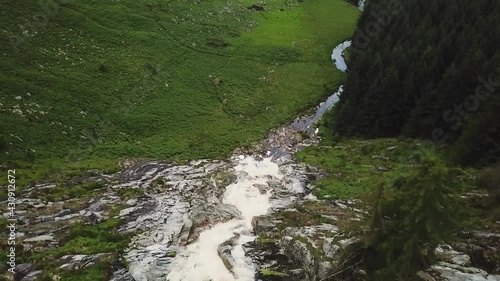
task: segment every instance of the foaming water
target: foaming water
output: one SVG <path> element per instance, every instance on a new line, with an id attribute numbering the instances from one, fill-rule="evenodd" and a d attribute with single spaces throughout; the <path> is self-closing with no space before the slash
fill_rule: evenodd
<path id="1" fill-rule="evenodd" d="M 227 186 L 224 195 L 223 203 L 233 205 L 241 212 L 241 219 L 234 219 L 227 222 L 218 224 L 201 233 L 197 241 L 187 247 L 186 251 L 178 254 L 171 266 L 172 270 L 167 276 L 167 281 L 254 281 L 256 269 L 250 258 L 245 256 L 243 245 L 248 242 L 253 241 L 256 237 L 252 235 L 252 227 L 251 222 L 253 217 L 267 214 L 268 210 L 271 206 L 270 199 L 271 195 L 269 189 L 263 191 L 262 186 L 267 186 L 270 179 L 282 180 L 283 176 L 280 172 L 278 164 L 272 161 L 272 157 L 268 157 L 257 160 L 250 156 L 238 156 L 237 164 L 234 168 L 237 175 L 236 183 Z M 312 126 L 327 111 L 331 109 L 338 99 L 344 88 L 340 87 L 339 90 L 318 106 L 314 115 L 309 117 L 296 120 L 292 125 L 296 130 L 307 131 L 313 130 Z M 347 72 L 347 65 L 342 55 L 345 49 L 351 46 L 351 41 L 347 40 L 336 47 L 332 52 L 331 57 L 337 68 L 343 72 Z M 231 271 L 227 268 L 219 254 L 218 249 L 220 245 L 234 238 L 234 243 L 231 253 Z M 365 2 L 360 1 L 360 10 Z"/>
<path id="2" fill-rule="evenodd" d="M 245 256 L 243 244 L 254 240 L 251 223 L 253 217 L 266 214 L 271 206 L 270 201 L 271 192 L 257 188 L 257 186 L 266 186 L 269 179 L 280 179 L 284 176 L 279 172 L 279 166 L 268 158 L 257 160 L 249 156 L 241 156 L 235 168 L 237 182 L 226 187 L 223 203 L 234 205 L 241 213 L 241 219 L 234 219 L 224 223 L 218 224 L 201 233 L 197 241 L 187 247 L 186 252 L 178 256 L 173 263 L 172 270 L 167 277 L 167 281 L 254 281 L 255 269 L 250 259 Z M 229 240 L 235 236 L 236 241 L 231 253 L 234 262 L 231 272 L 227 269 L 218 253 L 219 245 Z"/>

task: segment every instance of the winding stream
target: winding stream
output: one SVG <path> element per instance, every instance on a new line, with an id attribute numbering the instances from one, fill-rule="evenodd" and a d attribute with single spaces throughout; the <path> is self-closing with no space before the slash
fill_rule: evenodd
<path id="1" fill-rule="evenodd" d="M 230 281 L 234 280 L 253 281 L 255 270 L 250 259 L 245 257 L 244 244 L 256 238 L 251 234 L 252 230 L 251 221 L 253 217 L 266 214 L 271 206 L 270 199 L 271 194 L 269 190 L 260 191 L 256 186 L 265 186 L 270 178 L 280 180 L 284 177 L 279 170 L 279 166 L 268 158 L 258 161 L 250 156 L 240 156 L 239 162 L 235 169 L 237 177 L 237 182 L 226 187 L 223 203 L 234 205 L 241 213 L 241 219 L 235 219 L 217 225 L 201 233 L 199 239 L 194 243 L 188 246 L 187 256 L 177 259 L 173 264 L 173 268 L 166 280 L 177 281 L 196 281 L 207 280 Z M 234 237 L 237 237 L 236 241 L 231 253 L 234 259 L 232 273 L 227 269 L 218 253 L 218 246 Z"/>
<path id="2" fill-rule="evenodd" d="M 254 240 L 252 221 L 253 217 L 288 207 L 295 200 L 308 194 L 306 166 L 293 162 L 292 154 L 303 146 L 318 143 L 317 130 L 313 126 L 338 100 L 343 89 L 341 85 L 338 90 L 325 101 L 318 105 L 313 115 L 298 118 L 290 125 L 273 130 L 254 152 L 240 152 L 226 161 L 200 160 L 181 165 L 173 163 L 155 162 L 141 163 L 128 167 L 121 177 L 125 183 L 115 186 L 134 186 L 147 190 L 150 200 L 121 211 L 119 216 L 127 221 L 122 231 L 148 230 L 134 237 L 125 257 L 129 265 L 129 271 L 136 281 L 162 280 L 176 281 L 255 281 L 256 268 L 251 258 L 246 255 L 245 244 Z M 350 46 L 351 41 L 345 41 L 333 49 L 331 56 L 334 64 L 339 70 L 345 72 L 348 68 L 342 56 L 344 50 Z M 306 140 L 297 137 L 299 131 L 308 133 L 311 137 Z M 161 189 L 154 189 L 159 185 Z"/>
<path id="3" fill-rule="evenodd" d="M 227 186 L 223 198 L 223 203 L 235 206 L 241 214 L 240 218 L 218 224 L 209 229 L 202 232 L 197 241 L 187 246 L 187 250 L 173 261 L 171 272 L 167 276 L 167 281 L 253 281 L 256 270 L 250 258 L 246 257 L 243 245 L 257 238 L 251 234 L 253 229 L 251 222 L 253 217 L 266 214 L 272 206 L 271 199 L 271 189 L 268 184 L 270 180 L 282 180 L 284 176 L 280 170 L 280 162 L 273 158 L 273 152 L 269 151 L 264 158 L 240 155 L 237 159 L 237 164 L 234 168 L 237 178 L 236 183 Z M 322 117 L 337 101 L 343 89 L 341 85 L 340 89 L 318 106 L 314 115 L 298 119 L 293 122 L 292 127 L 298 131 L 306 131 L 313 134 L 312 125 Z M 342 55 L 344 50 L 350 46 L 351 41 L 346 41 L 335 47 L 331 56 L 337 68 L 344 72 L 348 69 Z M 234 246 L 231 251 L 231 255 L 234 260 L 230 271 L 221 258 L 218 250 L 220 245 L 235 237 Z"/>

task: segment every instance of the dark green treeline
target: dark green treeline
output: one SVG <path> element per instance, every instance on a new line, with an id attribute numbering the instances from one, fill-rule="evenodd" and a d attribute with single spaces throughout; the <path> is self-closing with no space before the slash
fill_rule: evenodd
<path id="1" fill-rule="evenodd" d="M 402 136 L 431 139 L 438 145 L 451 143 L 453 160 L 464 165 L 485 165 L 495 162 L 500 155 L 500 1 L 494 0 L 370 0 L 358 23 L 349 58 L 349 70 L 344 92 L 338 105 L 327 121 L 335 132 L 345 136 L 382 137 Z"/>

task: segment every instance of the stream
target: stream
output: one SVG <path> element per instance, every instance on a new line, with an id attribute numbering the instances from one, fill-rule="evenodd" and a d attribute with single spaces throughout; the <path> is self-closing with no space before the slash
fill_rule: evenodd
<path id="1" fill-rule="evenodd" d="M 251 223 L 253 217 L 266 214 L 273 205 L 271 198 L 273 192 L 269 186 L 269 180 L 282 181 L 285 175 L 279 170 L 283 158 L 290 157 L 281 150 L 278 157 L 273 157 L 278 154 L 278 147 L 271 147 L 264 157 L 260 156 L 242 155 L 235 157 L 236 164 L 234 171 L 237 177 L 236 182 L 227 186 L 223 196 L 222 203 L 234 206 L 241 214 L 239 218 L 220 223 L 200 233 L 199 238 L 193 243 L 189 245 L 184 253 L 173 261 L 171 270 L 167 277 L 167 281 L 207 281 L 211 280 L 222 281 L 254 281 L 256 270 L 250 258 L 245 255 L 244 244 L 257 238 L 252 235 L 253 228 Z M 314 115 L 296 119 L 290 127 L 297 131 L 306 131 L 314 136 L 317 132 L 312 125 L 321 118 L 324 113 L 331 109 L 338 100 L 342 87 L 317 107 Z M 338 69 L 345 72 L 347 67 L 342 56 L 344 49 L 350 46 L 350 41 L 346 41 L 335 48 L 331 56 Z M 221 258 L 218 250 L 220 245 L 235 237 L 230 254 L 233 258 L 230 271 Z"/>
<path id="2" fill-rule="evenodd" d="M 292 124 L 271 131 L 267 138 L 251 150 L 236 151 L 230 159 L 224 161 L 206 160 L 199 160 L 180 165 L 174 163 L 152 162 L 129 165 L 121 176 L 124 183 L 115 187 L 135 186 L 146 190 L 151 200 L 139 203 L 121 211 L 119 216 L 126 222 L 121 231 L 147 230 L 135 236 L 125 256 L 129 266 L 130 273 L 136 281 L 158 280 L 177 281 L 255 281 L 256 267 L 245 249 L 245 244 L 256 239 L 253 233 L 252 218 L 289 207 L 296 200 L 310 195 L 307 183 L 307 168 L 293 160 L 293 154 L 304 146 L 317 144 L 319 140 L 313 125 L 329 110 L 334 106 L 343 90 L 342 85 L 337 91 L 316 107 L 314 114 L 297 118 Z M 331 55 L 334 65 L 343 72 L 347 71 L 347 66 L 342 55 L 344 50 L 350 46 L 351 41 L 345 41 L 334 48 Z M 306 132 L 310 138 L 303 139 L 298 132 Z"/>
<path id="3" fill-rule="evenodd" d="M 174 261 L 173 268 L 166 280 L 178 281 L 183 280 L 218 280 L 222 281 L 237 280 L 254 280 L 255 270 L 250 259 L 246 257 L 242 245 L 256 238 L 251 234 L 253 229 L 251 223 L 252 217 L 266 214 L 271 205 L 269 190 L 260 191 L 257 185 L 265 186 L 270 178 L 280 180 L 284 177 L 279 170 L 279 166 L 269 158 L 265 158 L 259 161 L 250 156 L 241 156 L 235 169 L 237 177 L 237 182 L 226 187 L 222 203 L 230 204 L 236 207 L 241 213 L 241 218 L 219 224 L 201 233 L 199 239 L 194 243 L 188 246 L 188 255 Z M 231 253 L 234 260 L 231 274 L 224 264 L 218 253 L 218 246 L 234 237 L 237 237 Z"/>
<path id="4" fill-rule="evenodd" d="M 341 220 L 360 221 L 366 213 L 363 209 L 356 209 L 356 200 L 319 200 L 311 193 L 313 186 L 308 184 L 324 176 L 318 169 L 295 161 L 294 154 L 303 147 L 319 144 L 318 130 L 314 125 L 324 114 L 334 106 L 343 90 L 341 85 L 338 90 L 317 106 L 312 114 L 296 118 L 291 124 L 271 130 L 266 139 L 248 148 L 235 150 L 230 158 L 225 160 L 197 160 L 182 164 L 158 161 L 125 163 L 122 172 L 111 179 L 117 179 L 114 188 L 133 187 L 144 189 L 146 196 L 125 202 L 129 207 L 121 210 L 118 216 L 124 223 L 119 232 L 136 233 L 124 255 L 127 266 L 118 267 L 110 281 L 151 281 L 155 280 L 180 281 L 315 281 L 328 279 L 339 265 L 343 264 L 341 252 L 360 240 L 341 229 Z M 471 246 L 464 243 L 459 252 L 448 246 L 440 249 L 440 263 L 431 268 L 433 276 L 437 272 L 447 280 L 500 280 L 500 276 L 492 275 L 475 267 L 466 267 L 471 257 L 465 253 L 470 248 L 485 250 L 475 244 Z M 343 72 L 347 71 L 347 65 L 342 55 L 352 42 L 347 39 L 332 50 L 331 59 L 336 68 Z M 490 234 L 483 234 L 479 245 L 491 245 L 483 239 Z M 358 9 L 363 10 L 366 0 L 359 0 Z M 363 270 L 356 270 L 353 274 L 367 275 Z M 488 246 L 489 250 L 495 252 L 495 248 Z"/>

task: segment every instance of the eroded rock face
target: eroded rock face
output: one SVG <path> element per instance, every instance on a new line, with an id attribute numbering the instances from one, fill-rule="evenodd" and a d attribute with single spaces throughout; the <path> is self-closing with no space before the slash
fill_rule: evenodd
<path id="1" fill-rule="evenodd" d="M 31 272 L 35 270 L 35 269 L 34 265 L 25 263 L 26 264 L 20 264 L 16 265 L 15 270 L 15 274 L 16 278 L 21 279 L 27 275 Z"/>
<path id="2" fill-rule="evenodd" d="M 272 241 L 260 242 L 254 241 L 248 243 L 246 248 L 247 254 L 259 267 L 256 276 L 256 280 L 269 281 L 293 281 L 308 280 L 307 274 L 300 265 L 293 263 L 289 257 L 285 255 L 284 250 L 279 244 Z M 276 273 L 274 274 L 268 274 L 270 273 Z M 280 273 L 282 274 L 275 274 Z"/>
<path id="3" fill-rule="evenodd" d="M 471 260 L 469 256 L 468 255 L 454 250 L 451 246 L 447 245 L 442 245 L 436 249 L 436 254 L 439 260 L 444 261 L 458 265 L 463 266 L 467 266 L 471 265 Z"/>
<path id="4" fill-rule="evenodd" d="M 234 160 L 224 161 L 198 161 L 183 165 L 176 165 L 172 163 L 151 162 L 135 164 L 127 163 L 125 171 L 120 174 L 121 183 L 117 188 L 135 186 L 146 190 L 151 199 L 147 203 L 133 205 L 121 212 L 120 216 L 126 220 L 126 224 L 122 227 L 123 231 L 145 230 L 134 238 L 125 257 L 130 265 L 130 271 L 136 280 L 163 279 L 168 271 L 172 259 L 166 253 L 183 251 L 185 245 L 195 240 L 200 232 L 216 224 L 239 218 L 238 210 L 221 202 L 225 187 L 237 179 L 232 172 L 235 166 Z M 286 208 L 309 193 L 308 180 L 318 176 L 305 166 L 294 163 L 292 155 L 303 146 L 318 143 L 317 131 L 312 129 L 311 125 L 320 118 L 323 113 L 334 104 L 334 99 L 317 107 L 316 114 L 299 118 L 293 124 L 273 130 L 265 141 L 256 144 L 249 149 L 235 151 L 235 155 L 253 155 L 258 162 L 266 155 L 267 159 L 271 158 L 279 167 L 281 177 L 270 177 L 266 184 L 261 182 L 256 186 L 261 194 L 270 194 L 270 212 L 277 212 Z M 275 231 L 275 221 L 267 221 L 263 218 L 257 218 L 251 222 L 258 231 L 271 230 Z M 226 262 L 226 267 L 231 267 L 231 259 L 228 255 L 229 245 L 222 244 L 219 248 L 219 254 Z M 289 275 L 302 275 L 294 269 L 296 273 L 288 271 Z M 311 265 L 316 262 L 311 257 Z"/>
<path id="5" fill-rule="evenodd" d="M 464 242 L 456 243 L 452 246 L 448 245 L 442 245 L 436 249 L 436 256 L 441 261 L 427 270 L 419 272 L 418 275 L 422 280 L 428 281 L 443 280 L 474 281 L 495 281 L 500 280 L 500 275 L 497 275 L 499 269 L 492 265 L 494 263 L 490 261 L 490 257 L 498 253 L 498 247 L 500 239 L 500 235 L 495 233 L 481 232 L 472 232 L 472 236 Z"/>
<path id="6" fill-rule="evenodd" d="M 429 269 L 424 272 L 419 272 L 418 275 L 422 280 L 431 281 L 443 280 L 458 281 L 500 281 L 500 275 L 490 275 L 485 271 L 477 268 L 471 267 L 466 267 L 458 265 L 445 262 L 439 262 L 438 264 L 434 265 Z"/>
<path id="7" fill-rule="evenodd" d="M 239 159 L 228 161 L 196 161 L 183 165 L 176 165 L 172 163 L 150 162 L 132 165 L 119 175 L 121 182 L 114 188 L 130 187 L 143 188 L 150 199 L 139 202 L 134 202 L 120 212 L 119 217 L 126 221 L 120 231 L 127 232 L 139 230 L 144 232 L 134 237 L 126 256 L 132 276 L 137 280 L 153 280 L 166 278 L 173 259 L 168 253 L 173 252 L 183 252 L 185 245 L 196 240 L 200 232 L 217 224 L 240 218 L 241 214 L 234 206 L 222 203 L 222 198 L 226 187 L 237 180 L 234 174 L 234 167 Z M 284 160 L 280 164 L 279 170 L 286 176 L 281 180 L 274 178 L 269 178 L 268 184 L 259 184 L 258 188 L 262 194 L 270 191 L 273 209 L 278 210 L 287 206 L 304 194 L 307 177 L 302 171 L 306 172 L 306 167 Z M 223 247 L 219 253 L 224 257 L 227 265 L 231 266 L 231 257 L 227 250 Z"/>
<path id="8" fill-rule="evenodd" d="M 234 258 L 231 253 L 231 252 L 234 248 L 235 243 L 236 245 L 236 241 L 238 238 L 238 236 L 236 236 L 231 239 L 219 245 L 218 250 L 217 249 L 220 258 L 221 258 L 226 268 L 230 271 L 234 268 L 235 262 Z"/>
<path id="9" fill-rule="evenodd" d="M 20 280 L 23 281 L 33 281 L 37 280 L 37 276 L 41 274 L 43 272 L 40 270 L 38 271 L 33 271 L 29 273 L 24 277 Z"/>
<path id="10" fill-rule="evenodd" d="M 63 264 L 58 268 L 65 270 L 77 270 L 86 268 L 98 263 L 102 260 L 109 256 L 108 254 L 100 253 L 99 254 L 91 255 L 67 255 L 60 258 L 61 262 L 63 262 Z"/>
<path id="11" fill-rule="evenodd" d="M 326 256 L 330 258 L 335 258 L 339 256 L 339 254 L 340 246 L 334 243 L 333 238 L 326 238 L 323 242 L 323 252 L 325 255 Z"/>
<path id="12" fill-rule="evenodd" d="M 133 277 L 127 269 L 123 268 L 114 272 L 112 278 L 111 277 L 110 281 L 135 281 Z"/>
<path id="13" fill-rule="evenodd" d="M 181 251 L 182 246 L 196 239 L 200 231 L 217 223 L 239 217 L 240 213 L 232 206 L 222 203 L 220 199 L 221 191 L 214 177 L 217 172 L 230 172 L 230 163 L 221 161 L 194 161 L 185 165 L 176 165 L 172 163 L 153 163 L 138 164 L 121 174 L 126 183 L 119 186 L 126 186 L 135 185 L 147 191 L 151 201 L 122 211 L 127 221 L 122 230 L 127 232 L 139 230 L 145 231 L 133 239 L 126 256 L 132 276 L 137 280 L 154 280 L 165 279 L 170 264 L 174 256 L 169 253 Z M 156 187 L 150 188 L 157 183 Z"/>
<path id="14" fill-rule="evenodd" d="M 286 275 L 280 276 L 264 277 L 262 273 L 257 276 L 262 280 L 320 280 L 327 277 L 337 266 L 341 260 L 341 251 L 359 240 L 346 234 L 337 224 L 341 220 L 358 220 L 358 211 L 354 207 L 354 202 L 342 201 L 327 201 L 314 199 L 308 200 L 301 200 L 294 203 L 293 208 L 282 209 L 264 216 L 254 218 L 254 230 L 262 237 L 253 243 L 251 253 L 255 263 L 269 272 L 280 272 Z M 264 247 L 269 251 L 261 250 L 257 252 L 263 257 L 255 256 L 255 251 Z M 302 275 L 294 275 L 297 279 L 290 279 L 294 272 L 301 272 Z"/>
<path id="15" fill-rule="evenodd" d="M 270 216 L 257 216 L 259 217 L 254 217 L 252 220 L 252 226 L 255 232 L 259 233 L 262 232 L 269 232 L 273 230 L 276 226 L 276 222 L 274 222 L 268 217 Z"/>

